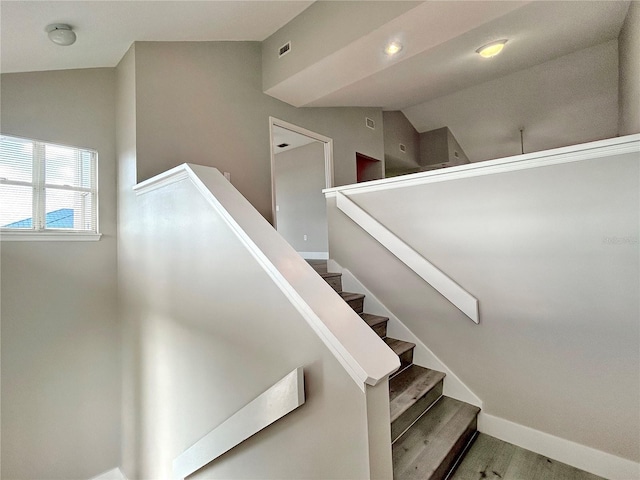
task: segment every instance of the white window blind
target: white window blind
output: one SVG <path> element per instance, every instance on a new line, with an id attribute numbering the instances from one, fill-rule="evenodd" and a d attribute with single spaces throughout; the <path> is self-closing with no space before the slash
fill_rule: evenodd
<path id="1" fill-rule="evenodd" d="M 38 232 L 81 232 L 98 233 L 97 205 L 98 201 L 97 180 L 97 152 L 91 150 L 59 145 L 4 135 L 0 135 L 0 228 L 5 231 Z"/>

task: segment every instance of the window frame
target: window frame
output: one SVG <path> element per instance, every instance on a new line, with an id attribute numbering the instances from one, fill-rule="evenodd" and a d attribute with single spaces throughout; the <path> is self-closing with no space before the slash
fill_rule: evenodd
<path id="1" fill-rule="evenodd" d="M 0 185 L 32 187 L 32 229 L 7 228 L 0 227 L 0 241 L 98 241 L 102 235 L 99 230 L 99 189 L 98 166 L 98 152 L 93 149 L 50 142 L 8 134 L 0 133 L 0 136 L 20 141 L 31 142 L 33 146 L 32 165 L 32 178 L 30 182 L 0 178 Z M 83 230 L 46 228 L 46 190 L 83 192 L 91 195 L 93 207 L 91 213 L 94 230 Z M 46 152 L 46 146 L 68 148 L 76 150 L 78 154 L 82 152 L 90 152 L 93 169 L 90 186 L 86 187 L 46 183 L 45 172 Z"/>

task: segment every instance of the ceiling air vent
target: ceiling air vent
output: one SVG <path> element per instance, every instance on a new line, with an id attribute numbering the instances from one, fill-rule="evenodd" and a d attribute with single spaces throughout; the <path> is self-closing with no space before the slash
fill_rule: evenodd
<path id="1" fill-rule="evenodd" d="M 372 119 L 368 117 L 365 117 L 366 125 L 367 127 L 371 129 L 375 129 L 375 121 Z"/>
<path id="2" fill-rule="evenodd" d="M 290 41 L 288 42 L 279 48 L 279 57 L 281 57 L 287 53 L 291 50 L 291 43 Z"/>
<path id="3" fill-rule="evenodd" d="M 406 146 L 404 144 L 400 143 L 399 146 L 400 151 L 404 153 L 406 153 Z"/>

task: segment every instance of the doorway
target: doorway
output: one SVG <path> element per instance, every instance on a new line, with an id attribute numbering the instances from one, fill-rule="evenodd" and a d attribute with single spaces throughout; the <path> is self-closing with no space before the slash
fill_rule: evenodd
<path id="1" fill-rule="evenodd" d="M 326 212 L 326 202 L 322 190 L 333 186 L 333 144 L 332 139 L 270 116 L 272 196 L 273 225 L 282 236 L 306 259 L 328 259 L 328 236 Z"/>
<path id="2" fill-rule="evenodd" d="M 380 179 L 384 177 L 382 167 L 382 162 L 372 157 L 356 152 L 357 179 L 357 183 Z"/>

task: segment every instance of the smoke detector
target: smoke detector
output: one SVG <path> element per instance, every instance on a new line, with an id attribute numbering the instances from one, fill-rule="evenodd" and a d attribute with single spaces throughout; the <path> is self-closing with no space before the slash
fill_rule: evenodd
<path id="1" fill-rule="evenodd" d="M 44 29 L 48 34 L 49 39 L 54 43 L 61 46 L 69 46 L 76 42 L 76 34 L 69 25 L 65 24 L 50 24 Z"/>

